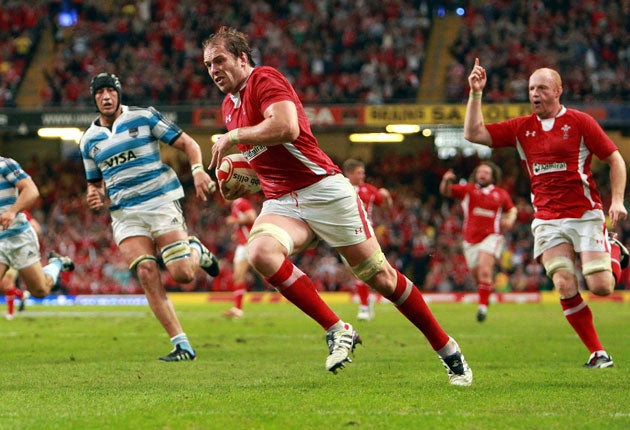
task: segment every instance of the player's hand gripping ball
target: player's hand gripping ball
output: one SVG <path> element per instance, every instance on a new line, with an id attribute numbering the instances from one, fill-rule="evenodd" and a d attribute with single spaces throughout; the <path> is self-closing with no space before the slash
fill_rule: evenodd
<path id="1" fill-rule="evenodd" d="M 216 174 L 220 187 L 229 190 L 240 184 L 245 191 L 244 195 L 258 192 L 261 190 L 259 178 L 256 173 L 245 159 L 242 154 L 237 153 L 228 155 L 222 158 L 216 170 Z"/>

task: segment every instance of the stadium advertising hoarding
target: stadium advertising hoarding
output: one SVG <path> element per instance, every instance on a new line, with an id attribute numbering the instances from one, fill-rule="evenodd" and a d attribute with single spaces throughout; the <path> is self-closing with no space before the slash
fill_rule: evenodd
<path id="1" fill-rule="evenodd" d="M 407 105 L 314 105 L 304 106 L 312 127 L 376 127 L 398 122 L 432 125 L 463 125 L 466 107 L 462 104 L 411 104 Z M 0 131 L 11 131 L 23 133 L 42 127 L 87 127 L 96 117 L 96 112 L 92 109 L 57 108 L 40 110 L 0 109 Z M 205 128 L 219 130 L 225 126 L 220 116 L 220 107 L 216 106 L 194 107 L 190 105 L 180 107 L 158 107 L 164 116 L 183 127 Z M 592 115 L 606 128 L 618 128 L 627 127 L 630 123 L 630 104 L 604 104 L 575 107 Z M 531 111 L 529 104 L 484 104 L 483 109 L 485 122 L 495 122 L 522 115 L 529 115 Z"/>
<path id="2" fill-rule="evenodd" d="M 315 105 L 305 106 L 306 113 L 313 127 L 355 127 L 360 126 L 371 127 L 382 126 L 396 122 L 401 122 L 434 125 L 463 125 L 466 111 L 466 105 L 442 104 L 423 105 L 419 104 L 408 105 Z M 0 109 L 0 130 L 34 129 L 40 127 L 87 127 L 96 117 L 96 112 L 92 109 L 81 109 L 60 108 L 34 111 L 15 109 Z M 184 127 L 219 129 L 224 127 L 219 106 L 196 107 L 192 106 L 158 107 L 165 117 Z M 630 104 L 608 104 L 577 107 L 593 116 L 605 127 L 630 127 Z M 531 110 L 528 104 L 484 104 L 483 109 L 484 119 L 488 122 L 495 122 L 522 115 L 529 115 Z"/>

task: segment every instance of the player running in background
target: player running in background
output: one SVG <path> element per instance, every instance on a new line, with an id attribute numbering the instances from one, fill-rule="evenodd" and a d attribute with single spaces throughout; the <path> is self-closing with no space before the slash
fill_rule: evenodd
<path id="1" fill-rule="evenodd" d="M 231 213 L 226 219 L 226 223 L 234 226 L 234 236 L 236 243 L 233 260 L 233 280 L 232 284 L 233 298 L 233 305 L 229 310 L 225 311 L 223 315 L 230 318 L 239 318 L 243 316 L 243 300 L 247 290 L 247 283 L 246 278 L 249 266 L 247 248 L 247 239 L 257 216 L 257 212 L 252 204 L 248 199 L 241 197 L 232 201 L 231 206 Z"/>
<path id="2" fill-rule="evenodd" d="M 20 299 L 19 312 L 24 311 L 26 302 L 30 296 L 29 291 L 20 289 L 17 282 L 18 278 L 18 271 L 11 267 L 10 266 L 4 275 L 0 280 L 0 288 L 4 293 L 7 306 L 7 312 L 5 316 L 6 320 L 13 320 L 15 312 L 15 299 Z M 23 211 L 38 237 L 41 233 L 41 226 L 37 220 L 32 217 L 29 211 Z"/>
<path id="3" fill-rule="evenodd" d="M 610 167 L 611 202 L 608 213 L 612 227 L 627 218 L 627 212 L 624 206 L 624 192 L 626 184 L 626 165 L 617 147 L 591 116 L 577 110 L 567 108 L 560 103 L 562 84 L 560 75 L 550 68 L 536 69 L 529 78 L 529 98 L 533 114 L 491 124 L 484 124 L 481 106 L 482 91 L 487 83 L 486 71 L 475 58 L 475 64 L 469 76 L 470 93 L 465 117 L 464 136 L 469 141 L 494 147 L 515 147 L 530 178 L 532 201 L 536 213 L 531 226 L 534 237 L 534 257 L 539 258 L 558 291 L 564 315 L 589 351 L 590 356 L 585 366 L 591 368 L 613 367 L 613 360 L 603 346 L 596 331 L 591 310 L 579 292 L 575 256 L 580 255 L 582 274 L 590 291 L 600 297 L 611 294 L 620 275 L 622 260 L 626 265 L 627 251 L 617 242 L 609 239 L 603 205 L 591 172 L 591 161 L 594 154 Z"/>
<path id="4" fill-rule="evenodd" d="M 393 202 L 391 194 L 385 187 L 378 188 L 371 184 L 365 182 L 365 164 L 359 160 L 353 159 L 347 159 L 343 165 L 343 173 L 354 187 L 366 210 L 369 222 L 374 226 L 374 218 L 373 216 L 374 206 L 378 206 L 389 210 L 393 206 Z M 356 291 L 359 298 L 359 309 L 357 319 L 363 321 L 369 321 L 373 319 L 375 315 L 374 310 L 374 302 L 376 298 L 371 292 L 370 286 L 357 278 L 355 281 Z"/>
<path id="5" fill-rule="evenodd" d="M 478 299 L 477 321 L 481 322 L 486 319 L 490 296 L 494 288 L 494 278 L 495 264 L 499 261 L 505 240 L 501 229 L 511 229 L 516 219 L 517 209 L 507 191 L 495 185 L 501 181 L 501 170 L 496 164 L 490 161 L 483 161 L 473 170 L 469 182 L 464 184 L 454 184 L 456 177 L 455 173 L 450 169 L 443 175 L 439 188 L 442 195 L 459 199 L 463 210 L 464 222 L 463 230 L 464 234 L 463 250 L 468 267 L 471 271 L 477 285 Z"/>
<path id="6" fill-rule="evenodd" d="M 471 385 L 473 376 L 457 343 L 441 327 L 426 304 L 420 292 L 411 281 L 389 264 L 376 239 L 364 208 L 353 187 L 341 171 L 321 149 L 311 130 L 304 108 L 288 80 L 274 68 L 254 65 L 252 51 L 244 34 L 232 28 L 222 27 L 203 42 L 203 61 L 212 80 L 225 95 L 222 107 L 222 116 L 229 132 L 219 137 L 213 145 L 210 169 L 235 147 L 240 150 L 258 175 L 266 199 L 250 233 L 248 244 L 249 261 L 253 268 L 288 300 L 319 324 L 326 332 L 329 351 L 325 366 L 327 370 L 335 372 L 350 361 L 349 354 L 360 340 L 352 325 L 341 320 L 319 295 L 311 279 L 290 261 L 289 257 L 317 244 L 321 238 L 345 258 L 354 274 L 394 303 L 399 311 L 422 331 L 447 368 L 450 383 L 454 385 Z M 246 193 L 242 186 L 227 190 L 220 181 L 221 193 L 232 200 Z"/>
<path id="7" fill-rule="evenodd" d="M 196 141 L 153 108 L 130 107 L 121 104 L 122 90 L 118 76 L 107 73 L 100 73 L 92 79 L 89 89 L 100 114 L 81 138 L 80 147 L 87 180 L 87 204 L 91 210 L 101 210 L 108 200 L 114 239 L 125 259 L 143 287 L 150 307 L 170 338 L 174 349 L 158 360 L 170 362 L 196 359 L 196 354 L 183 330 L 172 303 L 167 295 L 161 280 L 159 261 L 176 282 L 188 283 L 193 281 L 196 272 L 200 267 L 212 276 L 218 275 L 218 261 L 195 236 L 189 236 L 179 200 L 185 196 L 182 185 L 171 167 L 161 161 L 160 142 L 168 144 L 186 154 L 190 162 L 197 197 L 205 202 L 214 185 L 202 164 L 202 154 Z"/>
<path id="8" fill-rule="evenodd" d="M 53 251 L 49 253 L 47 266 L 42 267 L 41 262 L 39 238 L 33 223 L 29 222 L 26 212 L 34 205 L 39 197 L 39 190 L 32 179 L 15 160 L 10 158 L 0 157 L 0 278 L 6 294 L 20 296 L 15 285 L 15 278 L 5 278 L 7 272 L 15 270 L 28 289 L 28 294 L 38 298 L 42 298 L 48 295 L 62 271 L 70 271 L 74 269 L 74 264 L 69 257 L 59 255 Z M 12 319 L 13 314 L 9 308 L 8 319 Z M 22 303 L 25 300 L 23 291 Z"/>

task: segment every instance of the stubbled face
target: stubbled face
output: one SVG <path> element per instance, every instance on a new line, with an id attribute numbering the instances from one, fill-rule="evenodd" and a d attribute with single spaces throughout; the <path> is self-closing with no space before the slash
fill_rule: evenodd
<path id="1" fill-rule="evenodd" d="M 359 185 L 365 182 L 365 169 L 362 167 L 358 167 L 353 170 L 353 171 L 346 173 L 346 176 L 352 185 Z"/>
<path id="2" fill-rule="evenodd" d="M 116 90 L 112 87 L 104 87 L 99 89 L 95 93 L 95 101 L 97 108 L 102 115 L 107 117 L 111 117 L 115 115 L 118 109 L 119 105 L 118 94 Z"/>
<path id="3" fill-rule="evenodd" d="M 529 98 L 532 110 L 536 114 L 542 119 L 553 118 L 560 112 L 560 96 L 562 92 L 562 88 L 558 86 L 549 72 L 545 71 L 537 71 L 530 76 L 529 83 Z"/>
<path id="4" fill-rule="evenodd" d="M 487 165 L 481 165 L 476 168 L 475 179 L 476 183 L 482 187 L 490 186 L 493 182 L 493 173 L 491 167 Z"/>
<path id="5" fill-rule="evenodd" d="M 222 92 L 226 94 L 234 94 L 238 92 L 242 84 L 247 77 L 248 65 L 246 54 L 241 54 L 241 57 L 236 57 L 231 53 L 222 45 L 208 45 L 204 50 L 203 56 L 205 65 L 209 75 L 213 81 Z"/>

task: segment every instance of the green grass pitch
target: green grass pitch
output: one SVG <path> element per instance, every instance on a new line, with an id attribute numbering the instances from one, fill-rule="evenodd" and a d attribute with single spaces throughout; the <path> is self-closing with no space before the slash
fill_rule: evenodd
<path id="1" fill-rule="evenodd" d="M 147 307 L 69 307 L 31 306 L 13 321 L 0 321 L 2 347 L 0 429 L 442 429 L 630 429 L 630 314 L 627 303 L 593 302 L 591 306 L 601 338 L 615 360 L 613 369 L 592 370 L 581 368 L 589 354 L 566 322 L 558 304 L 493 304 L 486 323 L 476 323 L 474 304 L 430 304 L 445 329 L 458 340 L 476 377 L 472 387 L 450 387 L 445 371 L 424 338 L 389 303 L 376 305 L 376 320 L 356 323 L 356 305 L 349 303 L 331 305 L 342 318 L 354 324 L 364 340 L 353 355 L 353 362 L 335 376 L 323 368 L 327 352 L 322 329 L 291 305 L 284 303 L 246 303 L 246 317 L 232 322 L 221 317 L 226 303 L 176 304 L 181 321 L 199 356 L 195 362 L 163 363 L 155 359 L 172 349 L 167 337 Z"/>

